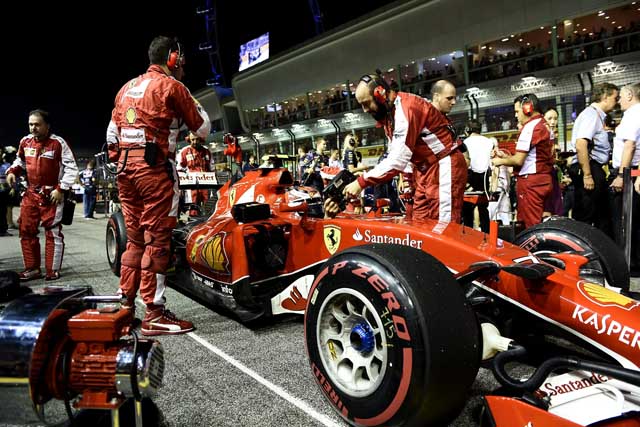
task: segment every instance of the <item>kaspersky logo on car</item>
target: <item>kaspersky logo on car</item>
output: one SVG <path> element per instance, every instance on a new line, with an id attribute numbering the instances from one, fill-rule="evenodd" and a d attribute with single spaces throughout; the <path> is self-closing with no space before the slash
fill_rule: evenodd
<path id="1" fill-rule="evenodd" d="M 618 307 L 626 310 L 630 310 L 640 305 L 640 302 L 634 300 L 611 290 L 599 284 L 584 281 L 580 281 L 577 286 L 580 292 L 588 299 L 598 305 L 605 307 Z"/>
<path id="2" fill-rule="evenodd" d="M 341 228 L 337 226 L 333 225 L 324 225 L 324 242 L 328 251 L 332 256 L 336 252 L 339 247 L 341 238 Z"/>

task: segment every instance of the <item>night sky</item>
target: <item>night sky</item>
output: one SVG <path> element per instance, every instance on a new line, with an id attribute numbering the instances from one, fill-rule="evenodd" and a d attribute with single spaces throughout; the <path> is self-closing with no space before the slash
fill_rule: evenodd
<path id="1" fill-rule="evenodd" d="M 148 66 L 147 47 L 155 35 L 177 36 L 185 47 L 187 60 L 185 83 L 192 92 L 202 88 L 212 76 L 208 56 L 198 50 L 198 44 L 206 40 L 204 18 L 194 12 L 206 2 L 193 0 L 165 1 L 131 0 L 127 2 L 113 0 L 102 2 L 76 2 L 32 1 L 12 2 L 12 13 L 3 10 L 2 40 L 2 88 L 0 92 L 0 145 L 17 145 L 21 137 L 28 134 L 28 112 L 36 107 L 50 111 L 53 131 L 62 136 L 76 152 L 96 153 L 102 146 L 115 95 L 126 81 L 144 72 Z M 315 36 L 315 27 L 308 0 L 294 0 L 267 2 L 237 1 L 218 1 L 218 27 L 219 49 L 223 62 L 223 73 L 228 87 L 238 68 L 239 45 L 266 32 L 270 33 L 270 57 Z M 381 0 L 339 2 L 319 0 L 326 31 L 390 2 Z"/>

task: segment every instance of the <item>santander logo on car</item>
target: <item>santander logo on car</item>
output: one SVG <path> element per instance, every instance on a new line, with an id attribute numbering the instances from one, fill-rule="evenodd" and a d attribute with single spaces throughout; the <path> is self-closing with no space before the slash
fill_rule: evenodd
<path id="1" fill-rule="evenodd" d="M 399 244 L 419 249 L 421 249 L 423 244 L 423 240 L 418 240 L 412 239 L 408 232 L 402 237 L 389 236 L 376 234 L 369 229 L 365 229 L 363 235 L 360 231 L 358 227 L 352 237 L 354 241 L 363 241 L 369 243 L 382 243 Z"/>

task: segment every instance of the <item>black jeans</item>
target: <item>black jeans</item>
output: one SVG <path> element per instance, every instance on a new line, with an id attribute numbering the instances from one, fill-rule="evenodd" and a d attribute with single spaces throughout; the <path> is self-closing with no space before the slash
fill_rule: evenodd
<path id="1" fill-rule="evenodd" d="M 463 224 L 466 226 L 473 227 L 474 217 L 474 210 L 477 205 L 479 215 L 480 227 L 483 232 L 488 233 L 490 221 L 488 207 L 488 202 L 475 205 L 465 202 L 462 210 Z M 470 171 L 468 175 L 468 183 L 470 184 L 474 191 L 483 191 L 487 194 L 489 194 L 489 180 L 492 172 L 488 169 L 487 173 L 479 173 Z"/>
<path id="2" fill-rule="evenodd" d="M 9 201 L 9 191 L 0 191 L 0 233 L 4 233 L 8 231 L 7 216 L 7 209 Z"/>
<path id="3" fill-rule="evenodd" d="M 572 217 L 577 220 L 587 223 L 594 226 L 613 238 L 613 234 L 611 222 L 611 210 L 609 204 L 608 187 L 605 174 L 601 164 L 600 164 L 591 159 L 590 164 L 591 172 L 594 182 L 594 190 L 585 190 L 584 188 L 582 171 L 578 163 L 571 165 L 569 172 L 574 188 L 574 203 Z"/>

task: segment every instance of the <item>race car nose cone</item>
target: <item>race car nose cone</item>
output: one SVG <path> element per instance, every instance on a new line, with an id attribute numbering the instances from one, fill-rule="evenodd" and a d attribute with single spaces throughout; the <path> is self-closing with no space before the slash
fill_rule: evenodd
<path id="1" fill-rule="evenodd" d="M 363 354 L 368 354 L 373 350 L 375 343 L 375 339 L 373 331 L 370 326 L 366 323 L 360 323 L 355 325 L 352 329 L 350 336 L 352 346 L 355 350 L 359 351 Z"/>

